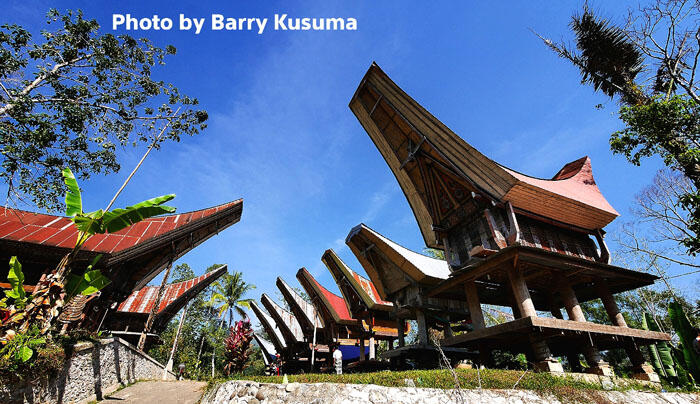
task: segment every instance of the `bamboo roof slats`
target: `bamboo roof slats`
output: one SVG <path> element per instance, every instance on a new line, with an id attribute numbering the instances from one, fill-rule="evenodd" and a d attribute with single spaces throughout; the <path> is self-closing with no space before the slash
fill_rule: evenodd
<path id="1" fill-rule="evenodd" d="M 270 365 L 276 358 L 277 352 L 273 344 L 265 339 L 261 336 L 254 332 L 253 336 L 255 340 L 259 346 L 262 352 L 263 359 L 266 366 L 270 366 Z"/>
<path id="2" fill-rule="evenodd" d="M 317 311 L 324 321 L 324 324 L 331 322 L 345 326 L 353 326 L 357 327 L 361 326 L 358 320 L 353 318 L 348 309 L 343 298 L 331 292 L 320 284 L 310 273 L 307 269 L 302 267 L 297 273 L 297 278 L 304 289 L 311 299 Z"/>
<path id="3" fill-rule="evenodd" d="M 283 352 L 287 347 L 287 345 L 282 334 L 275 321 L 271 316 L 258 306 L 256 301 L 250 302 L 250 307 L 269 337 L 277 352 Z"/>
<path id="4" fill-rule="evenodd" d="M 325 251 L 322 257 L 322 261 L 330 271 L 341 291 L 350 311 L 380 311 L 389 312 L 393 310 L 393 304 L 382 299 L 371 281 L 360 275 L 348 267 L 332 249 Z M 362 304 L 363 308 L 353 308 L 351 302 L 358 301 Z"/>
<path id="5" fill-rule="evenodd" d="M 314 329 L 318 332 L 322 332 L 325 327 L 323 320 L 318 314 L 314 306 L 305 300 L 279 276 L 276 281 L 277 286 L 298 322 L 307 340 L 311 341 L 313 337 Z"/>
<path id="6" fill-rule="evenodd" d="M 346 238 L 346 242 L 371 279 L 382 299 L 388 299 L 391 294 L 410 285 L 406 277 L 417 283 L 427 285 L 435 285 L 449 278 L 451 272 L 448 265 L 445 261 L 428 257 L 410 250 L 386 238 L 365 225 L 361 224 L 352 229 Z M 368 254 L 370 249 L 376 249 L 382 252 L 381 257 L 385 257 L 390 262 L 381 262 L 373 261 L 375 255 Z M 401 271 L 401 273 L 394 273 L 389 271 L 390 267 Z M 376 255 L 376 260 L 383 259 Z"/>
<path id="7" fill-rule="evenodd" d="M 281 332 L 288 346 L 299 344 L 303 344 L 305 341 L 301 327 L 293 314 L 282 307 L 275 302 L 268 296 L 262 293 L 261 302 L 271 316 L 272 316 Z"/>
<path id="8" fill-rule="evenodd" d="M 456 207 L 467 204 L 469 191 L 482 195 L 495 203 L 510 202 L 517 209 L 545 217 L 561 223 L 591 231 L 602 228 L 619 215 L 602 195 L 593 178 L 590 160 L 586 157 L 567 164 L 551 179 L 539 179 L 516 172 L 489 159 L 448 128 L 395 84 L 374 62 L 362 80 L 350 103 L 350 108 L 365 129 L 396 177 L 413 211 L 427 246 L 443 249 L 441 237 L 435 232 L 451 222 L 445 216 Z"/>

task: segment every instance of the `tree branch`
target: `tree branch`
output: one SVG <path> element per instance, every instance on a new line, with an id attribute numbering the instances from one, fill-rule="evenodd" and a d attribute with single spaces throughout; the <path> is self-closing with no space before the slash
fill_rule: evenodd
<path id="1" fill-rule="evenodd" d="M 93 56 L 91 54 L 87 54 L 73 59 L 72 60 L 54 65 L 52 69 L 37 76 L 34 81 L 33 81 L 18 94 L 20 96 L 26 96 L 43 82 L 54 75 L 58 73 L 59 70 L 65 67 L 86 59 L 87 59 Z M 4 115 L 9 114 L 16 104 L 14 103 L 9 103 L 0 108 L 0 115 Z"/>

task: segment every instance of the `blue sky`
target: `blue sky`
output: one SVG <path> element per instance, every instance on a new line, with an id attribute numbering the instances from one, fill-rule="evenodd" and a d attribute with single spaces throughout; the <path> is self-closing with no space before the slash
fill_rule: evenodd
<path id="1" fill-rule="evenodd" d="M 252 298 L 263 292 L 275 294 L 274 278 L 280 274 L 292 284 L 298 267 L 306 266 L 326 287 L 338 291 L 319 258 L 326 248 L 334 248 L 353 269 L 363 272 L 343 241 L 350 228 L 361 222 L 418 252 L 425 248 L 414 217 L 393 175 L 347 105 L 365 71 L 374 60 L 415 99 L 484 154 L 509 167 L 539 177 L 551 177 L 564 164 L 585 155 L 591 156 L 598 187 L 623 216 L 607 228 L 610 233 L 628 215 L 635 193 L 650 182 L 660 163 L 650 159 L 637 168 L 609 151 L 608 136 L 622 125 L 615 117 L 618 105 L 579 83 L 578 73 L 571 65 L 555 56 L 529 31 L 530 27 L 555 39 L 570 38 L 567 25 L 573 12 L 580 9 L 581 2 L 457 2 L 436 7 L 430 2 L 382 1 L 177 2 L 173 1 L 61 1 L 60 9 L 80 9 L 101 23 L 103 32 L 111 32 L 111 13 L 177 18 L 178 13 L 207 18 L 214 12 L 233 17 L 272 17 L 276 13 L 313 17 L 352 17 L 358 20 L 358 31 L 332 32 L 214 32 L 131 32 L 133 36 L 146 36 L 160 46 L 172 44 L 179 50 L 155 76 L 175 83 L 183 92 L 197 97 L 210 116 L 209 128 L 198 136 L 167 145 L 151 155 L 116 205 L 130 204 L 158 194 L 177 193 L 173 204 L 183 213 L 243 197 L 245 202 L 242 220 L 182 258 L 189 264 L 200 274 L 211 263 L 227 263 L 258 287 Z M 104 206 L 143 152 L 141 148 L 121 151 L 123 172 L 82 183 L 90 209 Z M 9 0 L 0 22 L 16 22 L 35 31 L 43 27 L 43 14 L 53 3 Z M 588 2 L 606 15 L 623 17 L 625 10 L 611 3 Z M 692 275 L 678 284 L 689 291 L 696 287 Z"/>

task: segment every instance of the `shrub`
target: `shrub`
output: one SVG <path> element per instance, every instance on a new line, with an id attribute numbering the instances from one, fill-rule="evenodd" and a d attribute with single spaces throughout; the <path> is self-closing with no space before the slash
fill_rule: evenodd
<path id="1" fill-rule="evenodd" d="M 225 341 L 225 355 L 226 364 L 223 370 L 228 374 L 242 372 L 247 366 L 250 353 L 250 346 L 253 336 L 253 332 L 249 320 L 246 318 L 235 323 L 234 327 L 230 328 L 229 336 Z"/>

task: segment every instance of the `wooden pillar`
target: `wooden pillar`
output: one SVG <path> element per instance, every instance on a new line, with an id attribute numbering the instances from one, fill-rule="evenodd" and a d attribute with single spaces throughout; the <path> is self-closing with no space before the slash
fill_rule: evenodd
<path id="1" fill-rule="evenodd" d="M 566 279 L 563 277 L 559 279 L 559 292 L 570 320 L 581 322 L 585 322 L 587 321 L 578 301 L 576 296 L 572 288 Z"/>
<path id="2" fill-rule="evenodd" d="M 398 339 L 398 347 L 404 347 L 405 345 L 405 338 L 404 334 L 405 330 L 404 331 L 405 324 L 405 320 L 401 318 L 397 318 Z"/>
<path id="3" fill-rule="evenodd" d="M 581 322 L 587 322 L 573 289 L 568 281 L 565 277 L 561 276 L 558 283 L 560 295 L 563 301 L 570 320 Z M 588 372 L 606 376 L 613 376 L 613 371 L 609 364 L 603 360 L 597 348 L 593 345 L 589 335 L 582 346 L 582 350 L 587 362 L 590 367 Z"/>
<path id="4" fill-rule="evenodd" d="M 516 308 L 520 317 L 538 317 L 524 278 L 521 271 L 517 268 L 517 257 L 508 273 L 512 291 L 515 302 L 514 311 L 515 316 Z M 559 373 L 563 372 L 563 366 L 553 357 L 545 340 L 541 339 L 540 335 L 533 333 L 530 337 L 530 344 L 533 351 L 535 363 L 534 368 L 539 371 Z"/>
<path id="5" fill-rule="evenodd" d="M 418 328 L 417 333 L 418 343 L 421 345 L 426 345 L 429 343 L 427 325 L 424 312 L 418 308 L 416 311 L 417 326 Z"/>
<path id="6" fill-rule="evenodd" d="M 554 293 L 549 293 L 548 298 L 548 303 L 550 307 L 550 311 L 554 318 L 559 319 L 563 319 L 563 316 L 559 307 L 560 303 L 556 300 L 553 294 Z"/>
<path id="7" fill-rule="evenodd" d="M 594 282 L 599 296 L 613 325 L 621 327 L 628 327 L 627 323 L 619 309 L 613 295 L 612 294 L 609 289 L 606 280 L 600 279 Z"/>
<path id="8" fill-rule="evenodd" d="M 581 372 L 581 367 L 578 354 L 575 350 L 571 350 L 565 355 L 573 372 Z M 551 293 L 549 297 L 550 312 L 556 319 L 563 320 L 564 318 L 558 304 Z"/>
<path id="9" fill-rule="evenodd" d="M 515 265 L 508 271 L 509 279 L 511 288 L 515 299 L 515 303 L 521 317 L 537 317 L 535 309 L 524 278 L 521 273 Z"/>
<path id="10" fill-rule="evenodd" d="M 646 361 L 640 349 L 632 342 L 625 345 L 625 350 L 633 366 L 633 377 L 637 379 L 650 381 L 659 382 L 659 377 L 650 365 Z M 619 309 L 613 295 L 610 291 L 606 281 L 603 279 L 599 279 L 594 282 L 599 296 L 613 325 L 620 327 L 627 328 L 627 323 Z"/>
<path id="11" fill-rule="evenodd" d="M 485 323 L 483 313 L 478 295 L 476 284 L 474 280 L 469 280 L 471 281 L 466 282 L 464 286 L 473 329 L 476 330 L 485 328 Z"/>
<path id="12" fill-rule="evenodd" d="M 365 341 L 364 337 L 361 337 L 360 340 L 360 361 L 364 361 L 366 360 L 365 349 Z"/>

